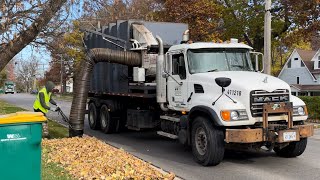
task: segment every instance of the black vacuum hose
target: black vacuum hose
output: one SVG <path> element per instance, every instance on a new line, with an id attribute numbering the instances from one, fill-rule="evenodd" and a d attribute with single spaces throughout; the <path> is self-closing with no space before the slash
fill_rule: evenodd
<path id="1" fill-rule="evenodd" d="M 73 98 L 70 115 L 70 124 L 72 128 L 69 128 L 69 136 L 72 137 L 78 136 L 82 136 L 84 131 L 84 125 L 85 113 L 89 88 L 89 84 L 93 69 L 94 65 L 99 62 L 105 62 L 121 64 L 131 66 L 141 66 L 142 62 L 142 58 L 140 53 L 138 53 L 127 51 L 121 51 L 103 48 L 97 48 L 88 50 L 86 54 L 86 58 L 81 62 L 80 66 L 74 79 L 74 86 Z"/>

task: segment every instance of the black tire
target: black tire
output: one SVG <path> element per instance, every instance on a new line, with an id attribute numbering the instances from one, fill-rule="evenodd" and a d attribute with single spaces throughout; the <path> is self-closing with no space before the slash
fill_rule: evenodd
<path id="1" fill-rule="evenodd" d="M 115 130 L 116 129 L 114 121 L 113 122 L 109 111 L 107 106 L 105 105 L 103 105 L 100 110 L 100 124 L 102 132 L 107 133 L 105 134 L 113 133 Z"/>
<path id="2" fill-rule="evenodd" d="M 94 103 L 90 103 L 88 108 L 89 108 L 88 116 L 88 120 L 90 128 L 94 130 L 100 129 L 100 113 L 98 109 Z"/>
<path id="3" fill-rule="evenodd" d="M 207 118 L 201 117 L 197 117 L 192 124 L 191 140 L 192 144 L 192 149 L 193 155 L 196 161 L 197 162 L 202 165 L 205 166 L 217 165 L 223 160 L 225 148 L 224 147 L 225 142 L 224 141 L 224 135 L 223 131 L 213 126 L 213 125 Z"/>
<path id="4" fill-rule="evenodd" d="M 307 144 L 307 138 L 304 138 L 299 141 L 294 142 L 290 142 L 289 145 L 281 149 L 277 147 L 274 148 L 274 150 L 278 156 L 283 157 L 290 158 L 300 156 L 305 151 Z"/>

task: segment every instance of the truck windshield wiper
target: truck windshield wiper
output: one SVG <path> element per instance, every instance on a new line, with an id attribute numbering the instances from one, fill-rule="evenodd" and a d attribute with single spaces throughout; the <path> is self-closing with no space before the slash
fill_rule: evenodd
<path id="1" fill-rule="evenodd" d="M 218 71 L 218 69 L 215 69 L 211 70 L 206 71 L 208 72 L 213 72 Z"/>
<path id="2" fill-rule="evenodd" d="M 232 65 L 230 66 L 235 67 L 244 68 L 244 66 L 242 65 Z"/>
<path id="3" fill-rule="evenodd" d="M 241 65 L 231 65 L 232 67 L 236 67 L 246 71 L 251 71 L 248 67 Z"/>

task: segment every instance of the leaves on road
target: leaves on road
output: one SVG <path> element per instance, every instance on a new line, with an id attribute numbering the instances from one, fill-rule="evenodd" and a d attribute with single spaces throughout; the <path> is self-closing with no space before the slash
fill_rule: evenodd
<path id="1" fill-rule="evenodd" d="M 52 162 L 60 164 L 73 176 L 80 179 L 174 179 L 175 175 L 162 172 L 152 166 L 148 163 L 137 158 L 121 149 L 116 148 L 106 144 L 93 137 L 86 137 L 82 138 L 69 138 L 48 140 L 46 139 L 43 140 L 43 146 L 48 152 L 48 162 Z"/>

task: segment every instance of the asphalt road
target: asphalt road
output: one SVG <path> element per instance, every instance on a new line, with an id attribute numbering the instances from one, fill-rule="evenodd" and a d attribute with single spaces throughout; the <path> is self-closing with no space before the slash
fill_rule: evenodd
<path id="1" fill-rule="evenodd" d="M 85 133 L 89 135 L 94 136 L 116 147 L 121 148 L 134 155 L 168 171 L 172 172 L 184 179 L 234 179 L 238 180 L 243 179 L 247 180 L 268 179 L 286 179 L 290 180 L 297 179 L 313 180 L 320 179 L 320 130 L 315 130 L 315 136 L 309 139 L 307 148 L 304 154 L 296 158 L 281 158 L 276 156 L 274 152 L 259 152 L 255 151 L 245 152 L 228 152 L 220 165 L 213 167 L 202 167 L 193 161 L 192 154 L 189 149 L 184 149 L 180 144 L 173 140 L 158 136 L 153 132 L 126 132 L 118 134 L 107 135 L 100 132 L 89 129 L 88 123 L 86 119 L 85 126 Z M 13 95 L 0 95 L 0 98 L 8 102 L 29 110 L 33 110 L 32 106 L 35 96 L 27 94 L 15 94 Z M 66 102 L 58 101 L 65 113 L 69 115 L 71 102 Z M 53 119 L 61 120 L 57 113 L 51 112 L 47 115 Z"/>

